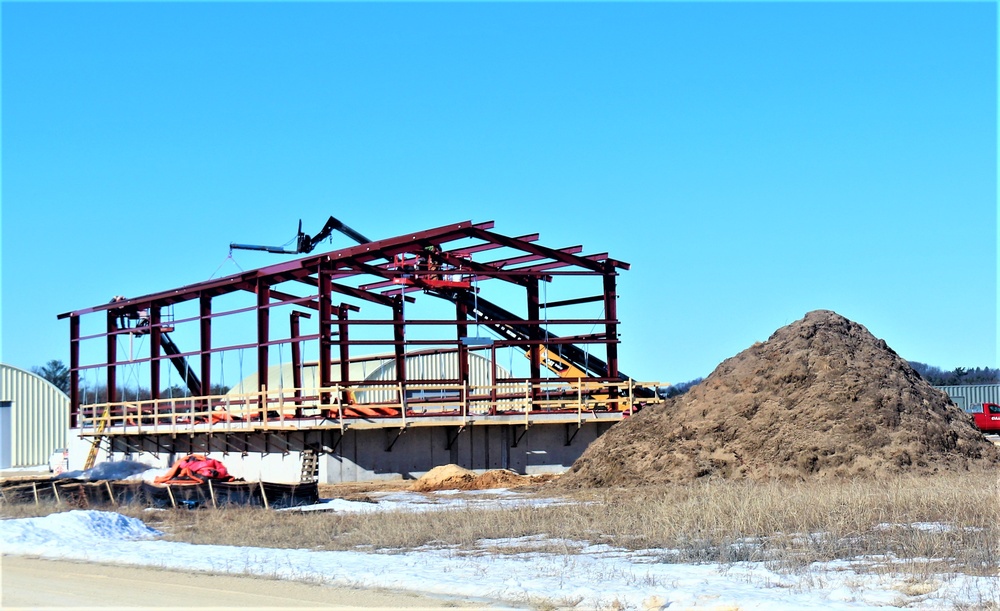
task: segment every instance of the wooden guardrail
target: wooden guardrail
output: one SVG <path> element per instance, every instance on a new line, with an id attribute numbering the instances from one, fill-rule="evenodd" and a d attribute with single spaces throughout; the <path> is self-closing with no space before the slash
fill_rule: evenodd
<path id="1" fill-rule="evenodd" d="M 108 434 L 107 429 L 136 434 L 184 433 L 196 426 L 212 432 L 243 431 L 253 429 L 282 428 L 286 422 L 304 419 L 321 419 L 334 422 L 344 429 L 353 419 L 398 418 L 402 427 L 410 420 L 431 416 L 450 416 L 464 419 L 494 415 L 525 415 L 548 413 L 576 413 L 582 419 L 584 413 L 599 412 L 630 413 L 643 406 L 659 402 L 659 398 L 636 398 L 636 387 L 659 388 L 658 383 L 612 382 L 606 383 L 554 380 L 550 382 L 505 382 L 495 385 L 442 384 L 415 382 L 367 382 L 359 385 L 304 388 L 261 389 L 255 392 L 90 404 L 80 406 L 80 420 L 84 435 Z"/>

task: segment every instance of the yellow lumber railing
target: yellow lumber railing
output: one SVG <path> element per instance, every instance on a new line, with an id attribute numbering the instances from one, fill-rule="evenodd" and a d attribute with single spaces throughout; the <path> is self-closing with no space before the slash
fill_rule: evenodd
<path id="1" fill-rule="evenodd" d="M 92 404 L 80 406 L 81 433 L 99 438 L 110 428 L 117 433 L 151 434 L 187 432 L 193 429 L 214 432 L 281 429 L 302 418 L 336 422 L 342 430 L 351 422 L 361 419 L 396 418 L 402 427 L 423 416 L 450 416 L 466 422 L 470 419 L 494 415 L 524 415 L 526 425 L 531 415 L 550 413 L 575 413 L 581 422 L 584 414 L 603 412 L 629 414 L 639 407 L 660 402 L 659 398 L 638 398 L 634 396 L 636 387 L 659 388 L 659 383 L 611 382 L 584 382 L 577 380 L 556 379 L 544 382 L 504 382 L 494 385 L 445 384 L 387 381 L 345 386 L 269 389 L 265 387 L 256 392 Z M 345 404 L 341 397 L 352 397 L 353 401 Z"/>

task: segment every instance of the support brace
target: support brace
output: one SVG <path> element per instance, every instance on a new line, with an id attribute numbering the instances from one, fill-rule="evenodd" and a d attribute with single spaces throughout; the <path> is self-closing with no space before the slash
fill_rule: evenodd
<path id="1" fill-rule="evenodd" d="M 460 434 L 466 429 L 466 425 L 462 424 L 464 425 L 459 426 L 455 432 L 454 436 L 448 435 L 448 439 L 447 444 L 445 449 L 450 451 L 457 440 Z"/>
<path id="2" fill-rule="evenodd" d="M 565 428 L 566 437 L 564 446 L 570 446 L 581 428 L 579 423 L 575 425 L 575 429 L 573 424 L 566 424 Z M 570 432 L 571 428 L 573 428 L 572 435 Z"/>
<path id="3" fill-rule="evenodd" d="M 529 425 L 526 425 L 519 435 L 516 434 L 513 442 L 511 447 L 516 448 L 522 439 L 529 429 Z"/>
<path id="4" fill-rule="evenodd" d="M 279 448 L 283 455 L 288 455 L 290 452 L 288 440 L 283 438 L 283 436 L 273 433 L 265 434 L 265 446 L 269 449 L 274 441 L 280 441 L 281 448 Z"/>
<path id="5" fill-rule="evenodd" d="M 407 430 L 405 427 L 401 427 L 386 448 L 384 452 L 391 452 L 392 448 L 399 439 Z"/>
<path id="6" fill-rule="evenodd" d="M 342 431 L 335 435 L 336 439 L 330 445 L 319 448 L 322 452 L 332 455 L 334 454 L 341 443 L 344 437 L 344 433 Z M 331 433 L 331 437 L 333 436 Z"/>

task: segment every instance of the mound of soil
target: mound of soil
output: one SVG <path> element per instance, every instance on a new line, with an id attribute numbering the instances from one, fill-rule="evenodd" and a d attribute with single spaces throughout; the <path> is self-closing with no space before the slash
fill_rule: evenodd
<path id="1" fill-rule="evenodd" d="M 710 376 L 686 394 L 643 411 L 613 427 L 591 445 L 556 485 L 567 488 L 639 485 L 689 481 L 707 477 L 764 479 L 779 478 L 825 478 L 997 468 L 1000 464 L 1000 453 L 971 423 L 970 417 L 921 377 L 882 340 L 875 338 L 866 328 L 831 311 L 814 311 L 792 324 L 777 330 L 765 343 L 758 343 L 720 364 Z"/>
<path id="2" fill-rule="evenodd" d="M 437 466 L 426 473 L 412 484 L 411 490 L 425 492 L 439 490 L 464 489 L 477 477 L 475 472 L 453 464 Z"/>
<path id="3" fill-rule="evenodd" d="M 483 490 L 501 488 L 509 488 L 527 485 L 533 481 L 531 477 L 519 475 L 511 471 L 499 469 L 487 471 L 480 475 L 472 471 L 453 464 L 435 467 L 413 483 L 411 490 L 422 492 L 426 492 L 442 490 Z"/>

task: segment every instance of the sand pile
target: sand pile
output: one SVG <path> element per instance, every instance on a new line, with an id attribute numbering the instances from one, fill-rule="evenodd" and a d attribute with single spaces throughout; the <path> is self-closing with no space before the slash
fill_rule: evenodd
<path id="1" fill-rule="evenodd" d="M 532 482 L 532 478 L 528 476 L 521 476 L 511 471 L 499 469 L 487 471 L 479 475 L 472 471 L 453 464 L 433 468 L 411 485 L 411 490 L 425 492 L 444 490 L 482 490 L 500 488 L 510 488 L 527 485 Z"/>
<path id="2" fill-rule="evenodd" d="M 830 311 L 815 311 L 724 362 L 697 387 L 663 405 L 647 409 L 613 427 L 590 446 L 557 485 L 567 487 L 611 486 L 690 481 L 702 477 L 767 479 L 772 478 L 824 478 L 1000 467 L 1000 452 L 972 426 L 970 417 L 925 381 L 882 340 L 875 338 L 866 328 Z"/>

